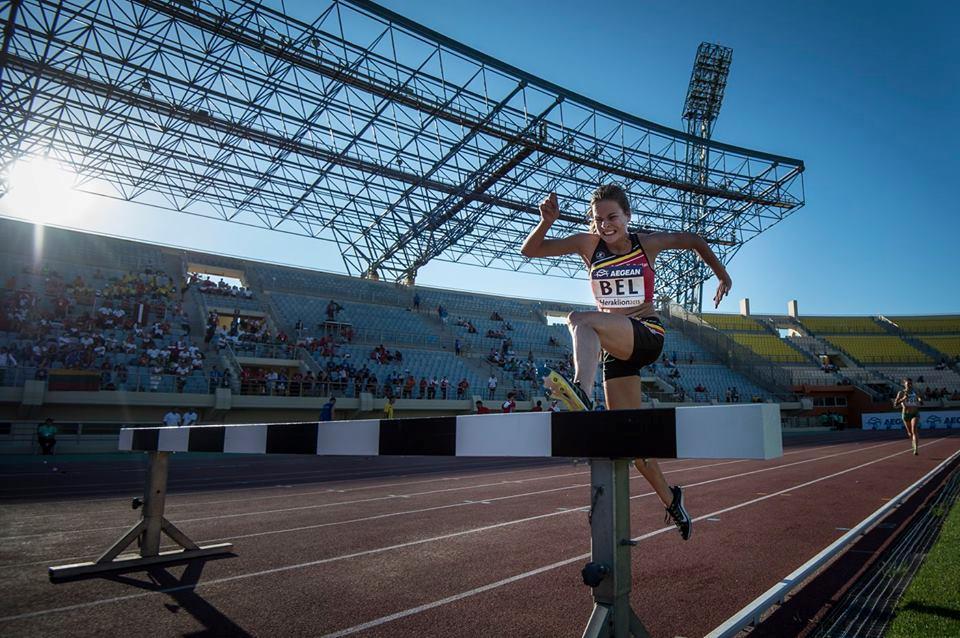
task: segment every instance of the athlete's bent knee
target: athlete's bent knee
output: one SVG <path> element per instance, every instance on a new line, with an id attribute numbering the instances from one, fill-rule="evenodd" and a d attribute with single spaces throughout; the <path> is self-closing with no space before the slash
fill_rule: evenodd
<path id="1" fill-rule="evenodd" d="M 568 324 L 572 327 L 580 326 L 585 324 L 587 317 L 588 313 L 581 311 L 573 311 L 568 314 L 567 318 Z"/>

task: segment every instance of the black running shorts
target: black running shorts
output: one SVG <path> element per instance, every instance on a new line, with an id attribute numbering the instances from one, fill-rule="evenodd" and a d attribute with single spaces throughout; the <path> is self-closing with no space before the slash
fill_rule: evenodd
<path id="1" fill-rule="evenodd" d="M 628 360 L 615 359 L 609 352 L 601 351 L 601 361 L 604 380 L 640 375 L 642 368 L 656 361 L 660 356 L 664 345 L 663 325 L 657 317 L 641 318 L 634 318 L 629 318 L 633 326 L 634 342 L 632 354 Z"/>

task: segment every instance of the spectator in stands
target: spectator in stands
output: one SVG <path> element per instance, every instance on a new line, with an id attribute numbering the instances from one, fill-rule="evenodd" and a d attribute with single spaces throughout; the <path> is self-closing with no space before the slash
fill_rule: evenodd
<path id="1" fill-rule="evenodd" d="M 337 314 L 343 310 L 343 308 L 340 304 L 331 299 L 326 308 L 327 321 L 331 322 L 335 320 Z"/>
<path id="2" fill-rule="evenodd" d="M 477 414 L 487 414 L 491 413 L 490 409 L 484 406 L 483 402 L 481 400 L 477 400 L 475 406 L 476 404 L 476 410 Z"/>
<path id="3" fill-rule="evenodd" d="M 420 309 L 421 301 L 420 295 L 417 291 L 414 296 L 413 301 L 414 310 L 419 313 Z"/>
<path id="4" fill-rule="evenodd" d="M 435 399 L 437 390 L 438 383 L 436 377 L 432 376 L 428 382 L 427 391 L 427 399 L 431 400 Z"/>
<path id="5" fill-rule="evenodd" d="M 319 419 L 320 422 L 335 421 L 335 411 L 336 397 L 330 397 L 326 403 L 322 406 Z"/>
<path id="6" fill-rule="evenodd" d="M 53 423 L 53 418 L 47 418 L 44 423 L 39 425 L 37 429 L 37 438 L 41 451 L 41 455 L 54 455 L 54 450 L 56 443 L 57 428 Z"/>
<path id="7" fill-rule="evenodd" d="M 390 396 L 385 400 L 384 411 L 384 419 L 394 419 L 394 407 L 396 400 L 395 396 Z"/>
<path id="8" fill-rule="evenodd" d="M 179 412 L 175 408 L 171 408 L 163 417 L 163 422 L 164 426 L 170 427 L 175 426 L 180 426 L 182 423 L 182 418 Z"/>
<path id="9" fill-rule="evenodd" d="M 439 383 L 441 395 L 441 399 L 446 400 L 448 395 L 449 383 L 447 376 L 443 376 Z"/>
<path id="10" fill-rule="evenodd" d="M 542 402 L 541 400 L 537 400 L 535 406 L 531 408 L 532 413 L 533 412 L 542 412 L 543 410 Z"/>
<path id="11" fill-rule="evenodd" d="M 493 311 L 490 317 L 490 320 L 495 321 L 501 322 L 504 320 L 503 319 L 499 313 L 495 311 Z"/>
<path id="12" fill-rule="evenodd" d="M 463 399 L 466 391 L 470 385 L 465 376 L 458 382 L 457 387 L 457 399 Z"/>
<path id="13" fill-rule="evenodd" d="M 419 382 L 419 399 L 424 399 L 427 390 L 428 382 L 426 378 L 422 376 Z"/>
<path id="14" fill-rule="evenodd" d="M 182 420 L 182 425 L 187 426 L 193 425 L 197 423 L 198 419 L 198 414 L 193 408 L 189 408 L 183 415 Z"/>
<path id="15" fill-rule="evenodd" d="M 515 396 L 515 392 L 508 392 L 506 400 L 501 404 L 501 409 L 502 413 L 512 413 L 516 407 Z"/>
<path id="16" fill-rule="evenodd" d="M 492 400 L 494 398 L 497 387 L 498 382 L 495 376 L 491 375 L 488 379 L 487 383 L 488 391 L 488 398 Z"/>
<path id="17" fill-rule="evenodd" d="M 461 342 L 459 338 L 459 337 L 455 339 L 455 355 L 459 357 L 461 354 L 462 350 L 461 349 Z"/>
<path id="18" fill-rule="evenodd" d="M 15 367 L 19 366 L 17 359 L 8 347 L 0 347 L 0 368 Z"/>
<path id="19" fill-rule="evenodd" d="M 407 375 L 404 382 L 402 393 L 402 398 L 408 399 L 412 399 L 413 390 L 416 384 L 416 381 L 413 375 L 409 373 L 409 370 L 407 370 Z"/>

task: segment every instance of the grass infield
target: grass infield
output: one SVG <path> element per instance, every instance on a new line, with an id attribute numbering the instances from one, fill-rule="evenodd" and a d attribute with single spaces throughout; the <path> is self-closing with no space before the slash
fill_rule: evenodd
<path id="1" fill-rule="evenodd" d="M 895 616 L 884 638 L 903 638 L 960 636 L 960 556 L 960 507 L 955 503 L 948 514 L 939 538 L 927 556 L 918 572 L 895 609 Z"/>

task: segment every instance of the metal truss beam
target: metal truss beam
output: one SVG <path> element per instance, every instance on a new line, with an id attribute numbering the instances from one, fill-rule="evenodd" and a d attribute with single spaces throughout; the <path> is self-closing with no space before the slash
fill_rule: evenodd
<path id="1" fill-rule="evenodd" d="M 586 195 L 601 182 L 618 181 L 629 190 L 637 223 L 648 229 L 699 231 L 710 238 L 725 263 L 746 243 L 803 206 L 802 161 L 710 140 L 612 109 L 476 51 L 365 0 L 323 0 L 310 17 L 286 14 L 274 5 L 236 0 L 169 2 L 158 0 L 0 0 L 3 40 L 0 55 L 0 176 L 22 157 L 44 153 L 78 171 L 82 183 L 110 183 L 117 198 L 171 210 L 335 243 L 351 275 L 377 271 L 403 281 L 432 260 L 570 277 L 583 271 L 576 258 L 526 260 L 517 251 L 537 215 L 537 204 L 550 190 L 558 193 L 565 211 L 555 230 L 565 233 L 584 230 Z M 689 285 L 698 277 L 667 255 L 657 261 L 667 290 Z M 684 212 L 688 202 L 697 202 L 696 219 Z"/>

